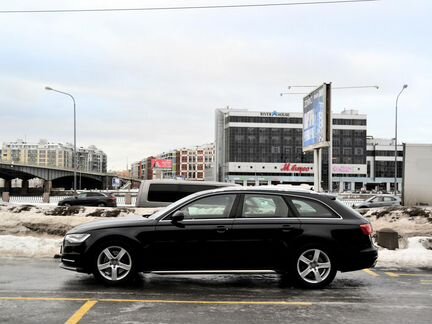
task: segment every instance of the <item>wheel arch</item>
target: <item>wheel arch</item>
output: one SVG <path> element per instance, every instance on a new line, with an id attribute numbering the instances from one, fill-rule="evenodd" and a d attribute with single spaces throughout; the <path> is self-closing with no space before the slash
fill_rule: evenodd
<path id="1" fill-rule="evenodd" d="M 293 242 L 295 247 L 295 248 L 291 250 L 290 260 L 293 260 L 298 251 L 305 248 L 310 247 L 320 247 L 327 250 L 327 251 L 333 259 L 335 265 L 338 270 L 339 268 L 339 252 L 338 243 L 334 239 L 316 236 L 302 236 Z"/>
<path id="2" fill-rule="evenodd" d="M 141 269 L 142 250 L 139 241 L 125 235 L 117 234 L 109 234 L 99 238 L 90 246 L 86 252 L 86 258 L 85 256 L 87 267 L 91 268 L 91 260 L 95 255 L 95 253 L 100 246 L 104 244 L 112 241 L 113 242 L 118 241 L 123 242 L 134 250 L 132 251 L 137 259 L 136 261 Z"/>

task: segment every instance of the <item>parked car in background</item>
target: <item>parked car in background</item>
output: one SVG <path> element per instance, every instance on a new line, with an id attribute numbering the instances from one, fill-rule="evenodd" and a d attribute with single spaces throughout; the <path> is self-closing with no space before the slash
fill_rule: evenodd
<path id="1" fill-rule="evenodd" d="M 161 180 L 146 180 L 142 181 L 139 190 L 136 201 L 136 207 L 164 207 L 182 198 L 195 192 L 229 186 L 239 186 L 232 183 L 205 181 L 171 180 L 173 179 L 163 179 Z"/>
<path id="2" fill-rule="evenodd" d="M 116 197 L 109 193 L 93 192 L 82 192 L 77 195 L 70 197 L 64 199 L 58 202 L 58 206 L 89 206 L 110 207 L 116 207 L 117 205 L 116 201 Z"/>
<path id="3" fill-rule="evenodd" d="M 362 202 L 353 204 L 353 208 L 372 208 L 379 207 L 394 206 L 398 206 L 402 203 L 400 197 L 392 195 L 376 195 Z"/>
<path id="4" fill-rule="evenodd" d="M 352 271 L 375 266 L 378 251 L 372 242 L 372 228 L 370 223 L 351 208 L 338 201 L 335 197 L 306 190 L 290 190 L 272 187 L 229 187 L 195 193 L 180 200 L 146 218 L 127 218 L 93 222 L 81 225 L 69 231 L 64 238 L 61 250 L 61 268 L 89 273 L 108 284 L 120 284 L 132 279 L 137 272 L 209 270 L 274 270 L 301 287 L 312 288 L 322 288 L 333 280 L 337 271 Z"/>

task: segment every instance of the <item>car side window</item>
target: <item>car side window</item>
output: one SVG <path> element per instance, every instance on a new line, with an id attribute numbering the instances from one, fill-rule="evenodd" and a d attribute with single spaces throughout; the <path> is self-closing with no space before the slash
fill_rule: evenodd
<path id="1" fill-rule="evenodd" d="M 184 214 L 184 219 L 214 219 L 229 218 L 230 212 L 235 201 L 236 195 L 230 194 L 232 195 L 218 195 L 199 199 L 187 205 L 180 209 Z"/>
<path id="2" fill-rule="evenodd" d="M 86 198 L 87 196 L 87 194 L 86 193 L 82 193 L 78 195 L 78 198 Z"/>
<path id="3" fill-rule="evenodd" d="M 317 201 L 306 199 L 299 198 L 295 198 L 290 200 L 298 212 L 299 217 L 312 218 L 338 218 L 338 216 L 332 211 L 321 203 Z"/>
<path id="4" fill-rule="evenodd" d="M 247 194 L 244 199 L 243 207 L 241 216 L 247 218 L 263 218 L 288 217 L 289 213 L 289 209 L 282 197 L 274 195 L 269 195 Z"/>
<path id="5" fill-rule="evenodd" d="M 395 199 L 391 197 L 384 197 L 384 201 L 386 202 L 390 202 L 395 201 Z"/>

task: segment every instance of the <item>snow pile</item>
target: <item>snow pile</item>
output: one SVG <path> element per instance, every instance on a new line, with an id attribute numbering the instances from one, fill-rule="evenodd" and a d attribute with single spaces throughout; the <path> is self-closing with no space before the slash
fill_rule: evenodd
<path id="1" fill-rule="evenodd" d="M 379 254 L 377 266 L 386 267 L 396 267 L 400 268 L 409 267 L 417 267 L 421 268 L 423 267 L 432 268 L 432 250 L 426 248 L 425 246 L 430 246 L 431 237 L 412 237 L 408 239 L 408 245 L 406 249 L 389 250 L 381 248 L 379 250 Z"/>
<path id="2" fill-rule="evenodd" d="M 9 235 L 0 235 L 0 256 L 27 257 L 48 257 L 52 258 L 54 255 L 59 253 L 62 240 L 62 237 L 54 238 L 49 238 L 26 236 L 25 237 Z"/>
<path id="3" fill-rule="evenodd" d="M 363 216 L 370 221 L 375 232 L 384 228 L 390 228 L 398 232 L 398 234 L 407 237 L 428 235 L 432 235 L 432 209 L 429 207 L 405 207 L 399 206 L 397 207 L 377 208 L 373 208 L 366 211 Z"/>
<path id="4" fill-rule="evenodd" d="M 66 232 L 74 227 L 87 222 L 99 220 L 108 217 L 141 217 L 146 214 L 150 214 L 156 209 L 133 208 L 135 209 L 119 208 L 76 207 L 43 207 L 27 205 L 10 205 L 0 206 L 0 234 L 27 235 L 37 236 L 42 235 L 46 235 L 63 236 Z"/>

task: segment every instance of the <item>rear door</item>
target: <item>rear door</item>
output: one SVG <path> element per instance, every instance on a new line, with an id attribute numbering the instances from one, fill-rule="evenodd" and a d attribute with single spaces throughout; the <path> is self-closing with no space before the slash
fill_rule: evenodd
<path id="1" fill-rule="evenodd" d="M 89 198 L 88 197 L 88 193 L 80 193 L 77 197 L 73 202 L 74 205 L 87 205 L 88 203 Z"/>
<path id="2" fill-rule="evenodd" d="M 384 201 L 382 196 L 375 196 L 371 201 L 369 208 L 370 207 L 378 207 L 382 206 Z"/>
<path id="3" fill-rule="evenodd" d="M 236 268 L 255 269 L 272 269 L 281 265 L 286 258 L 291 248 L 293 239 L 301 234 L 301 228 L 299 220 L 296 217 L 282 195 L 266 193 L 250 193 L 242 195 L 242 203 L 237 209 L 232 232 L 233 250 L 236 254 Z"/>
<path id="4" fill-rule="evenodd" d="M 103 201 L 105 197 L 103 194 L 102 194 L 94 192 L 89 192 L 91 193 L 87 193 L 87 205 L 96 206 L 101 202 L 105 202 Z"/>

